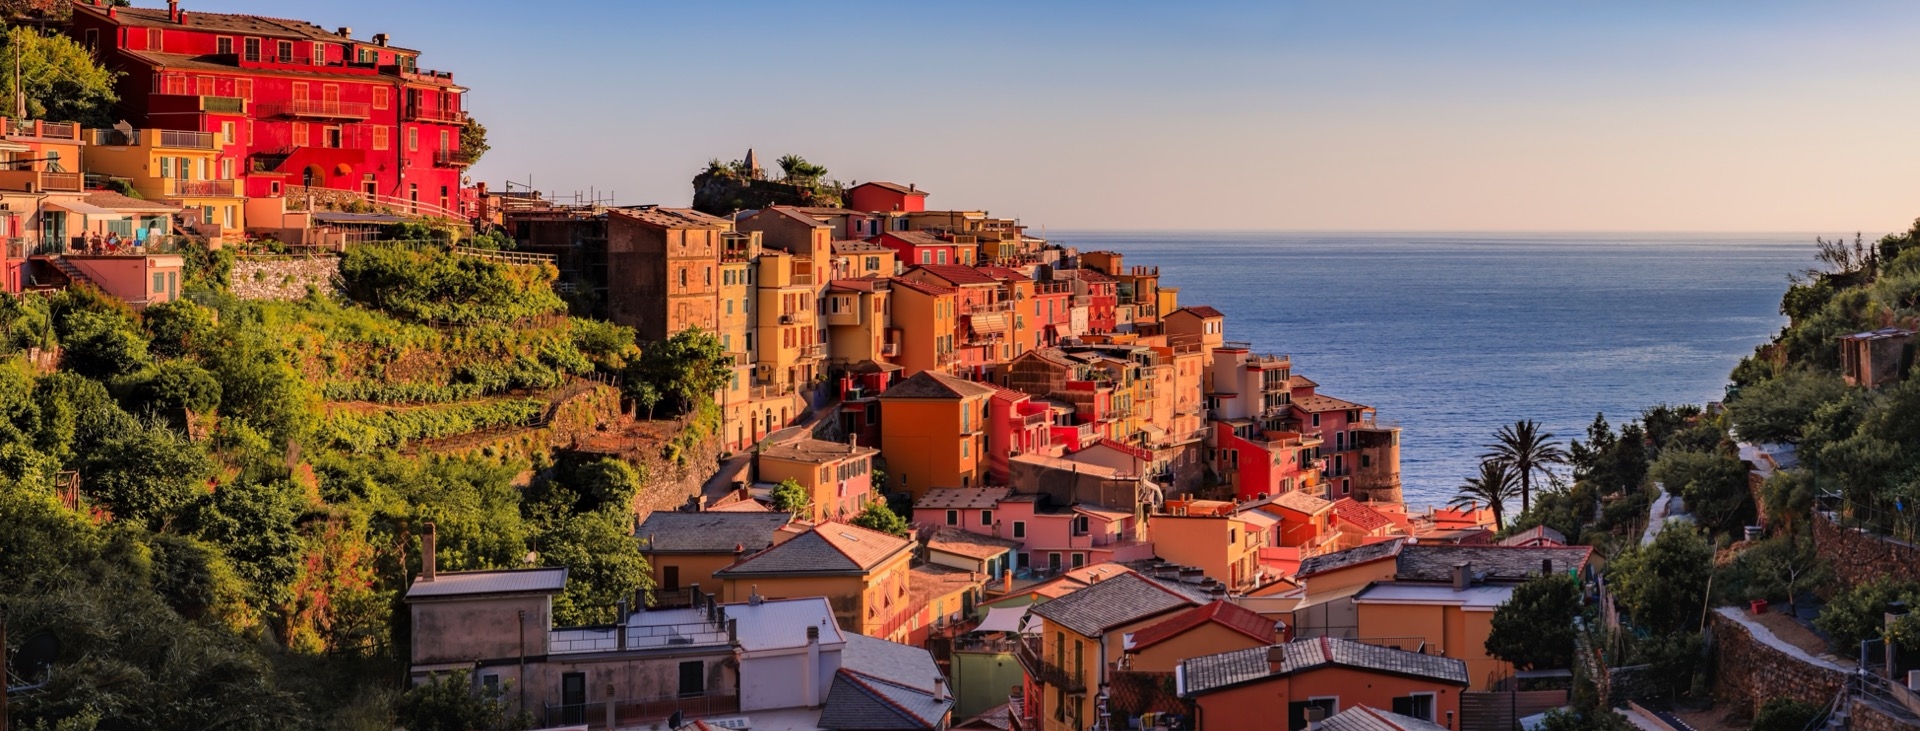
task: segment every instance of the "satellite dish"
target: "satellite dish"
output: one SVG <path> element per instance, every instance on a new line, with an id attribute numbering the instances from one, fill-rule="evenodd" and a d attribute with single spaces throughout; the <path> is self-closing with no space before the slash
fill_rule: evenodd
<path id="1" fill-rule="evenodd" d="M 27 639 L 14 654 L 12 663 L 14 671 L 24 678 L 39 678 L 53 665 L 59 654 L 60 642 L 50 633 L 42 632 Z"/>

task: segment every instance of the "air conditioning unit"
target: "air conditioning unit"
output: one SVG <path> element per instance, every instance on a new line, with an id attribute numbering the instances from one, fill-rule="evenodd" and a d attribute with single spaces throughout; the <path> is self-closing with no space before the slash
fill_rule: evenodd
<path id="1" fill-rule="evenodd" d="M 1913 691 L 1920 692 L 1920 670 L 1908 670 L 1906 685 L 1908 689 Z"/>

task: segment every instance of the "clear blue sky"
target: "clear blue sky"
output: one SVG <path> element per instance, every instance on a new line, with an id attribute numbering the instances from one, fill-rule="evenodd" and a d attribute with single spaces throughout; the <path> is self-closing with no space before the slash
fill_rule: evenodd
<path id="1" fill-rule="evenodd" d="M 1905 228 L 1920 206 L 1920 55 L 1912 52 L 1920 2 L 1660 2 L 988 2 L 944 3 L 604 2 L 187 0 L 188 10 L 259 13 L 354 27 L 357 39 L 382 31 L 472 89 L 469 107 L 490 129 L 494 149 L 472 174 L 493 183 L 530 178 L 543 191 L 614 190 L 620 203 L 686 204 L 692 177 L 709 158 L 800 153 L 843 180 L 895 179 L 932 190 L 931 206 L 982 209 L 1055 228 L 1162 229 L 1881 231 Z"/>

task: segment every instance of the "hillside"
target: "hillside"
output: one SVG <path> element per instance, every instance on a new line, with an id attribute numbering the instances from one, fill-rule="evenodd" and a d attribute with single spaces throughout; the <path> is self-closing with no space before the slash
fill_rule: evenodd
<path id="1" fill-rule="evenodd" d="M 296 300 L 244 300 L 232 294 L 232 254 L 198 251 L 184 299 L 136 312 L 96 291 L 76 287 L 51 296 L 0 297 L 0 522 L 0 601 L 12 638 L 51 635 L 61 646 L 49 687 L 12 700 L 16 720 L 81 719 L 58 728 L 390 728 L 415 700 L 401 695 L 407 626 L 400 595 L 418 569 L 419 537 L 429 522 L 437 528 L 441 570 L 566 565 L 573 571 L 554 611 L 558 622 L 589 623 L 611 615 L 616 600 L 648 587 L 647 569 L 628 533 L 636 511 L 681 504 L 714 459 L 715 410 L 698 394 L 711 392 L 710 372 L 651 364 L 628 328 L 570 317 L 552 291 L 553 267 L 511 265 L 420 244 L 356 247 L 338 261 L 337 294 L 317 286 Z M 623 387 L 662 398 L 661 421 L 635 420 Z"/>

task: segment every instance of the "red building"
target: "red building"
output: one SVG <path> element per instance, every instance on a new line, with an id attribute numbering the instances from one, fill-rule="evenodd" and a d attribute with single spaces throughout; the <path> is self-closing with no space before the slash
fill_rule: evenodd
<path id="1" fill-rule="evenodd" d="M 1089 293 L 1088 332 L 1098 334 L 1115 332 L 1118 323 L 1116 311 L 1118 304 L 1117 282 L 1113 277 L 1091 270 L 1080 273 L 1080 277 L 1087 282 Z"/>
<path id="2" fill-rule="evenodd" d="M 391 46 L 383 33 L 357 41 L 346 27 L 330 32 L 312 23 L 247 15 L 188 12 L 171 1 L 167 10 L 109 6 L 98 0 L 77 1 L 68 33 L 92 50 L 106 67 L 119 73 L 117 114 L 136 127 L 206 132 L 221 135 L 225 144 L 218 177 L 242 181 L 247 197 L 282 197 L 292 185 L 356 191 L 391 204 L 411 204 L 422 214 L 459 216 L 461 176 L 470 159 L 458 146 L 465 121 L 461 87 L 454 84 L 450 73 L 419 70 L 417 51 Z"/>
<path id="3" fill-rule="evenodd" d="M 957 265 L 971 265 L 973 246 L 964 246 L 948 238 L 921 231 L 889 231 L 867 240 L 895 251 L 898 262 L 909 267 L 917 265 L 934 266 Z"/>
<path id="4" fill-rule="evenodd" d="M 857 185 L 848 191 L 848 208 L 862 212 L 922 212 L 926 210 L 927 192 L 918 190 L 917 185 L 911 184 L 904 186 L 889 182 L 870 182 Z"/>

